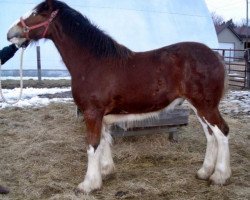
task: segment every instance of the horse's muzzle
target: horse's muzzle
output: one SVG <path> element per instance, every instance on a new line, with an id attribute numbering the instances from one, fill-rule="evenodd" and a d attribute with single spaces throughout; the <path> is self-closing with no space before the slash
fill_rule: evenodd
<path id="1" fill-rule="evenodd" d="M 23 37 L 22 29 L 18 26 L 14 26 L 11 28 L 10 29 L 7 34 L 7 40 L 11 42 L 12 43 L 17 44 L 15 45 L 21 46 L 25 41 L 26 43 L 27 39 Z"/>
<path id="2" fill-rule="evenodd" d="M 12 40 L 10 39 L 17 38 L 21 38 L 22 33 L 22 29 L 18 26 L 14 26 L 10 28 L 7 34 L 7 40 L 10 41 Z"/>

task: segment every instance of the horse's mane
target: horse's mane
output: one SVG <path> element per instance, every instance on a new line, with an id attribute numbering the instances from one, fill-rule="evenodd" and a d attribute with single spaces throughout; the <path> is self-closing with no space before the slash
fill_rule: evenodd
<path id="1" fill-rule="evenodd" d="M 60 1 L 54 0 L 52 4 L 54 10 L 59 10 L 58 15 L 59 20 L 62 26 L 62 29 L 64 33 L 74 40 L 75 44 L 82 46 L 89 49 L 95 56 L 100 57 L 108 57 L 112 56 L 114 57 L 125 58 L 129 57 L 133 52 L 124 46 L 119 44 L 113 39 L 108 35 L 106 34 L 96 26 L 91 23 L 88 18 L 84 16 L 79 12 L 73 9 L 66 4 Z M 34 8 L 39 13 L 43 12 L 48 11 L 48 7 L 46 3 L 42 2 Z"/>

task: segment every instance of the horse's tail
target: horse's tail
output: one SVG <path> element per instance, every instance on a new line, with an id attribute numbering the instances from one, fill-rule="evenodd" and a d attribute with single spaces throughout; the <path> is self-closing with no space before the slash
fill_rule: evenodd
<path id="1" fill-rule="evenodd" d="M 224 89 L 223 96 L 221 97 L 226 96 L 224 95 L 228 92 L 229 86 L 229 77 L 227 71 L 226 64 L 224 60 L 223 56 L 222 56 L 217 52 L 215 52 L 215 54 L 218 58 L 220 62 L 224 67 Z"/>

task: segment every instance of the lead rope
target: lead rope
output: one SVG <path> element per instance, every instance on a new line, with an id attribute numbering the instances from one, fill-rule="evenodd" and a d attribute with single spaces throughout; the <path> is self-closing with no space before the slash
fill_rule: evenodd
<path id="1" fill-rule="evenodd" d="M 18 99 L 17 99 L 14 101 L 7 101 L 3 94 L 3 92 L 1 80 L 1 74 L 2 70 L 1 68 L 2 64 L 1 63 L 1 58 L 0 61 L 0 93 L 4 103 L 5 101 L 8 104 L 13 105 L 17 103 L 17 102 L 21 100 L 23 88 L 23 72 L 22 74 L 23 68 L 23 56 L 25 48 L 22 48 L 20 60 L 20 71 L 19 69 L 20 75 L 20 91 Z"/>

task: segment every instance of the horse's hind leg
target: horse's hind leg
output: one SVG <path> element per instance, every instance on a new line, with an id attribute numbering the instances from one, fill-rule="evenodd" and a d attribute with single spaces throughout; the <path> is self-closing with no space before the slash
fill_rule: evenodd
<path id="1" fill-rule="evenodd" d="M 197 112 L 197 110 L 191 103 L 190 106 L 192 108 L 196 115 L 200 123 L 201 124 L 206 137 L 207 143 L 206 151 L 205 156 L 202 167 L 198 170 L 197 174 L 197 178 L 199 179 L 206 180 L 211 176 L 214 171 L 215 165 L 216 165 L 217 155 L 217 149 L 218 151 L 217 142 L 215 137 L 212 133 L 211 130 L 202 116 L 200 116 Z"/>
<path id="2" fill-rule="evenodd" d="M 215 168 L 214 172 L 211 177 L 210 175 L 210 180 L 212 184 L 225 185 L 230 177 L 231 176 L 230 159 L 230 154 L 228 140 L 228 133 L 229 129 L 226 123 L 217 110 L 217 114 L 219 123 L 211 123 L 211 121 L 206 120 L 206 122 L 212 131 L 216 139 L 218 144 L 218 148 L 217 159 Z"/>
<path id="3" fill-rule="evenodd" d="M 198 119 L 202 126 L 206 136 L 207 144 L 205 156 L 204 161 L 202 167 L 198 170 L 197 174 L 197 178 L 205 180 L 209 179 L 209 178 L 212 174 L 214 171 L 214 170 L 216 163 L 217 158 L 218 146 L 215 136 L 211 133 L 211 131 L 205 121 L 197 115 Z"/>
<path id="4" fill-rule="evenodd" d="M 199 170 L 197 175 L 199 178 L 206 179 L 210 176 L 210 181 L 214 184 L 224 185 L 231 175 L 230 160 L 230 155 L 228 141 L 228 134 L 229 130 L 228 126 L 220 114 L 218 108 L 213 108 L 215 109 L 210 109 L 205 111 L 205 113 L 203 109 L 197 109 L 197 113 L 200 118 L 199 119 L 204 129 L 207 139 L 207 147 L 206 154 L 202 168 Z M 214 170 L 211 170 L 213 166 Z"/>

